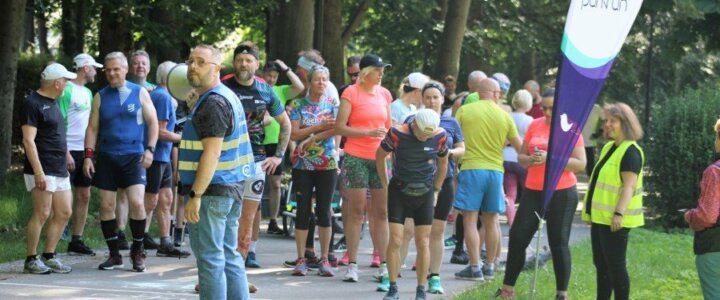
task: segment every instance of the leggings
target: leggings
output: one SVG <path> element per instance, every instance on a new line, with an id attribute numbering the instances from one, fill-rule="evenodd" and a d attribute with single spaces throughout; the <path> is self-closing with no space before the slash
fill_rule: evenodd
<path id="1" fill-rule="evenodd" d="M 312 216 L 312 210 L 313 190 L 315 195 L 316 207 L 315 214 L 317 218 L 317 225 L 321 227 L 328 227 L 332 224 L 330 222 L 331 214 L 331 202 L 337 179 L 337 170 L 312 171 L 293 169 L 292 174 L 297 205 L 296 228 L 300 230 L 307 230 Z"/>
<path id="2" fill-rule="evenodd" d="M 593 261 L 596 268 L 597 299 L 602 300 L 609 299 L 614 292 L 614 300 L 624 300 L 629 298 L 630 284 L 630 279 L 627 271 L 626 258 L 627 248 L 630 228 L 623 228 L 616 232 L 611 232 L 610 226 L 600 224 L 592 223 L 591 228 L 591 238 Z"/>
<path id="3" fill-rule="evenodd" d="M 577 188 L 574 186 L 566 189 L 556 190 L 544 215 L 553 262 L 556 281 L 556 288 L 559 292 L 567 290 L 571 272 L 571 257 L 568 244 L 573 219 L 578 202 Z M 543 217 L 542 191 L 526 189 L 523 193 L 515 221 L 510 230 L 508 253 L 504 284 L 514 286 L 521 270 L 525 264 L 526 250 L 538 228 L 538 219 L 535 212 Z"/>

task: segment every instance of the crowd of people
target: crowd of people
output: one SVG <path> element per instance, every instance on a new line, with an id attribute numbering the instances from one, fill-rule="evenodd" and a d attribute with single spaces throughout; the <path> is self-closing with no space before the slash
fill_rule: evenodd
<path id="1" fill-rule="evenodd" d="M 510 96 L 510 79 L 503 73 L 470 72 L 467 92 L 456 93 L 456 80 L 451 75 L 439 82 L 417 71 L 402 80 L 397 101 L 383 83 L 383 76 L 393 66 L 374 53 L 348 59 L 346 68 L 352 82 L 336 89 L 321 54 L 315 50 L 301 51 L 294 71 L 280 60 L 268 61 L 261 69 L 259 48 L 251 42 L 241 42 L 232 53 L 232 73 L 221 78 L 222 56 L 220 50 L 204 44 L 194 47 L 187 60 L 187 80 L 195 89 L 187 101 L 174 99 L 167 90 L 168 75 L 177 63 L 165 61 L 157 66 L 156 85 L 148 82 L 151 55 L 139 49 L 128 60 L 122 52 L 108 53 L 101 65 L 86 53 L 74 57 L 74 73 L 54 62 L 41 73 L 40 88 L 28 96 L 20 114 L 27 159 L 24 168 L 26 188 L 32 193 L 34 211 L 28 224 L 25 272 L 39 274 L 72 272 L 55 254 L 60 235 L 73 214 L 69 254 L 96 255 L 82 240 L 92 185 L 99 190 L 101 228 L 110 254 L 97 268 L 107 271 L 124 266 L 120 250 L 129 250 L 133 271 L 144 272 L 147 249 L 157 249 L 157 257 L 188 257 L 190 253 L 181 249 L 183 232 L 189 230 L 191 248 L 198 262 L 198 290 L 202 299 L 246 299 L 257 289 L 247 281 L 246 268 L 261 268 L 258 256 L 261 199 L 266 188 L 269 192 L 270 212 L 269 234 L 283 233 L 277 223 L 281 191 L 281 176 L 289 166 L 297 208 L 295 220 L 296 257 L 286 262 L 294 276 L 305 276 L 315 268 L 321 277 L 334 277 L 338 266 L 347 266 L 341 280 L 358 283 L 358 247 L 364 224 L 367 219 L 374 249 L 372 265 L 379 270 L 373 276 L 386 300 L 399 299 L 398 281 L 410 240 L 415 238 L 417 283 L 415 299 L 426 299 L 426 293 L 444 294 L 439 274 L 445 247 L 455 246 L 450 262 L 468 265 L 453 276 L 461 280 L 490 281 L 505 268 L 503 283 L 496 296 L 506 299 L 514 297 L 514 286 L 525 264 L 526 250 L 538 228 L 539 216 L 546 220 L 556 282 L 556 299 L 567 299 L 572 266 L 568 241 L 579 199 L 576 173 L 586 171 L 590 179 L 581 218 L 590 223 L 593 259 L 597 271 L 597 299 L 628 299 L 630 286 L 625 257 L 630 229 L 643 225 L 642 197 L 644 154 L 638 143 L 643 131 L 630 107 L 619 102 L 594 110 L 586 137 L 579 136 L 547 209 L 541 202 L 555 91 L 532 80 Z M 717 247 L 712 250 L 696 248 L 703 287 L 712 290 L 717 276 Z M 333 242 L 337 225 L 330 205 L 337 188 L 342 196 L 342 244 Z M 510 229 L 507 262 L 501 262 L 500 214 L 506 214 Z M 696 231 L 713 226 L 703 210 L 693 210 L 685 216 Z M 97 68 L 103 68 L 108 84 L 94 95 L 85 85 L 94 81 Z M 598 127 L 608 140 L 594 162 Z M 147 233 L 154 214 L 160 233 L 159 243 Z M 36 255 L 40 232 L 47 222 L 43 255 Z M 705 178 L 716 181 L 717 165 L 706 169 Z M 445 238 L 447 220 L 454 220 L 454 236 Z M 316 225 L 320 244 L 319 257 L 313 244 Z M 276 85 L 279 75 L 287 76 L 289 85 Z M 333 250 L 347 248 L 340 260 L 333 255 Z M 124 236 L 125 225 L 130 226 L 131 245 Z M 174 187 L 183 198 L 174 198 Z"/>

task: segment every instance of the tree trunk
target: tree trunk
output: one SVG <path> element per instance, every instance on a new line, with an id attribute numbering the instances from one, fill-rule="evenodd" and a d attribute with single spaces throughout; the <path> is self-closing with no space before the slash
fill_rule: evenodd
<path id="1" fill-rule="evenodd" d="M 110 52 L 119 51 L 123 52 L 127 54 L 132 50 L 132 34 L 130 29 L 131 23 L 130 19 L 131 15 L 129 6 L 125 6 L 121 4 L 116 4 L 108 3 L 102 7 L 99 34 L 99 38 L 98 47 L 101 59 Z"/>
<path id="2" fill-rule="evenodd" d="M 65 56 L 72 57 L 80 53 L 84 52 L 85 15 L 85 0 L 62 0 L 62 17 L 61 21 L 62 33 L 62 52 Z"/>
<path id="3" fill-rule="evenodd" d="M 326 66 L 330 69 L 330 80 L 337 86 L 341 86 L 344 81 L 344 61 L 343 63 L 345 45 L 342 41 L 342 0 L 324 0 L 323 19 L 324 24 L 322 33 L 323 35 L 323 44 L 319 47 L 326 62 Z"/>
<path id="4" fill-rule="evenodd" d="M 14 95 L 16 79 L 17 66 L 20 50 L 20 43 L 24 25 L 26 4 L 25 0 L 12 0 L 7 2 L 4 6 L 6 15 L 0 21 L 0 127 L 8 129 L 12 128 Z M 11 142 L 12 130 L 0 130 L 0 182 L 4 182 L 11 162 Z"/>
<path id="5" fill-rule="evenodd" d="M 347 45 L 350 39 L 353 35 L 355 31 L 359 28 L 364 18 L 368 11 L 370 2 L 369 0 L 363 0 L 353 12 L 348 21 L 347 25 L 343 31 L 342 36 L 342 45 Z"/>
<path id="6" fill-rule="evenodd" d="M 38 29 L 37 36 L 40 53 L 46 54 L 50 53 L 49 48 L 47 37 L 48 37 L 47 16 L 43 8 L 36 11 L 36 17 L 37 25 Z"/>
<path id="7" fill-rule="evenodd" d="M 522 56 L 526 61 L 523 63 L 518 64 L 518 68 L 517 72 L 519 81 L 518 84 L 523 84 L 529 80 L 536 80 L 538 79 L 535 73 L 536 71 L 536 66 L 537 62 L 535 49 L 529 48 Z"/>
<path id="8" fill-rule="evenodd" d="M 435 59 L 438 55 L 437 48 L 437 43 L 439 36 L 434 29 L 429 34 L 429 39 L 427 45 L 433 45 L 424 47 L 424 58 L 423 62 L 422 69 L 427 74 L 432 68 L 432 64 L 437 60 Z M 434 22 L 438 24 L 443 23 L 446 17 L 448 5 L 448 0 L 436 0 L 437 5 L 432 12 L 432 17 Z M 437 78 L 441 80 L 444 78 Z"/>
<path id="9" fill-rule="evenodd" d="M 451 0 L 448 4 L 448 9 L 445 21 L 445 26 L 440 41 L 440 45 L 438 59 L 435 71 L 435 78 L 443 78 L 449 74 L 457 78 L 459 66 L 460 57 L 468 13 L 470 6 L 470 0 Z"/>
<path id="10" fill-rule="evenodd" d="M 266 52 L 268 59 L 281 59 L 290 67 L 294 66 L 298 58 L 297 54 L 302 51 L 312 49 L 314 41 L 314 32 L 315 0 L 296 0 L 287 2 L 282 0 L 278 1 L 277 9 L 271 9 L 267 11 Z M 287 78 L 280 76 L 279 81 L 280 84 L 288 84 Z"/>
<path id="11" fill-rule="evenodd" d="M 184 61 L 182 54 L 183 46 L 184 26 L 177 23 L 177 15 L 164 6 L 155 6 L 150 9 L 149 15 L 154 24 L 179 24 L 176 26 L 168 26 L 159 32 L 159 36 L 154 39 L 147 40 L 147 48 L 151 56 L 155 56 L 157 64 L 167 61 L 179 62 Z M 151 81 L 156 82 L 155 76 L 151 76 Z"/>
<path id="12" fill-rule="evenodd" d="M 22 38 L 21 48 L 23 52 L 25 51 L 32 50 L 35 44 L 35 33 L 34 14 L 35 10 L 33 1 L 27 1 L 24 10 L 23 21 L 23 26 L 24 28 Z"/>

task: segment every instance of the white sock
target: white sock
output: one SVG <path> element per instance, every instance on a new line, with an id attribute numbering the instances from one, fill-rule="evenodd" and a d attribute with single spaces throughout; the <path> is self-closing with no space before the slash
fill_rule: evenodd
<path id="1" fill-rule="evenodd" d="M 258 242 L 256 241 L 251 241 L 251 242 L 249 246 L 249 250 L 247 251 L 252 252 L 256 252 L 256 247 Z"/>

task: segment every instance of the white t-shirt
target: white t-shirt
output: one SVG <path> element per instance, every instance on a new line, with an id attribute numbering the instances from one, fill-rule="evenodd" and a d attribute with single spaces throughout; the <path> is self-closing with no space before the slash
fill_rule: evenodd
<path id="1" fill-rule="evenodd" d="M 401 99 L 397 99 L 391 103 L 391 115 L 393 123 L 402 124 L 407 117 L 416 113 L 417 109 L 414 105 L 410 104 L 408 107 Z"/>
<path id="2" fill-rule="evenodd" d="M 533 120 L 533 118 L 524 113 L 511 112 L 510 114 L 516 126 L 520 139 L 524 141 L 524 136 L 530 124 Z M 512 146 L 506 146 L 503 150 L 503 160 L 511 162 L 518 162 L 518 154 Z"/>
<path id="3" fill-rule="evenodd" d="M 80 151 L 84 150 L 84 142 L 85 134 L 89 121 L 92 99 L 92 94 L 90 90 L 84 86 L 76 85 L 72 81 L 68 81 L 65 89 L 58 101 L 58 105 L 65 120 L 67 147 L 69 151 Z"/>

